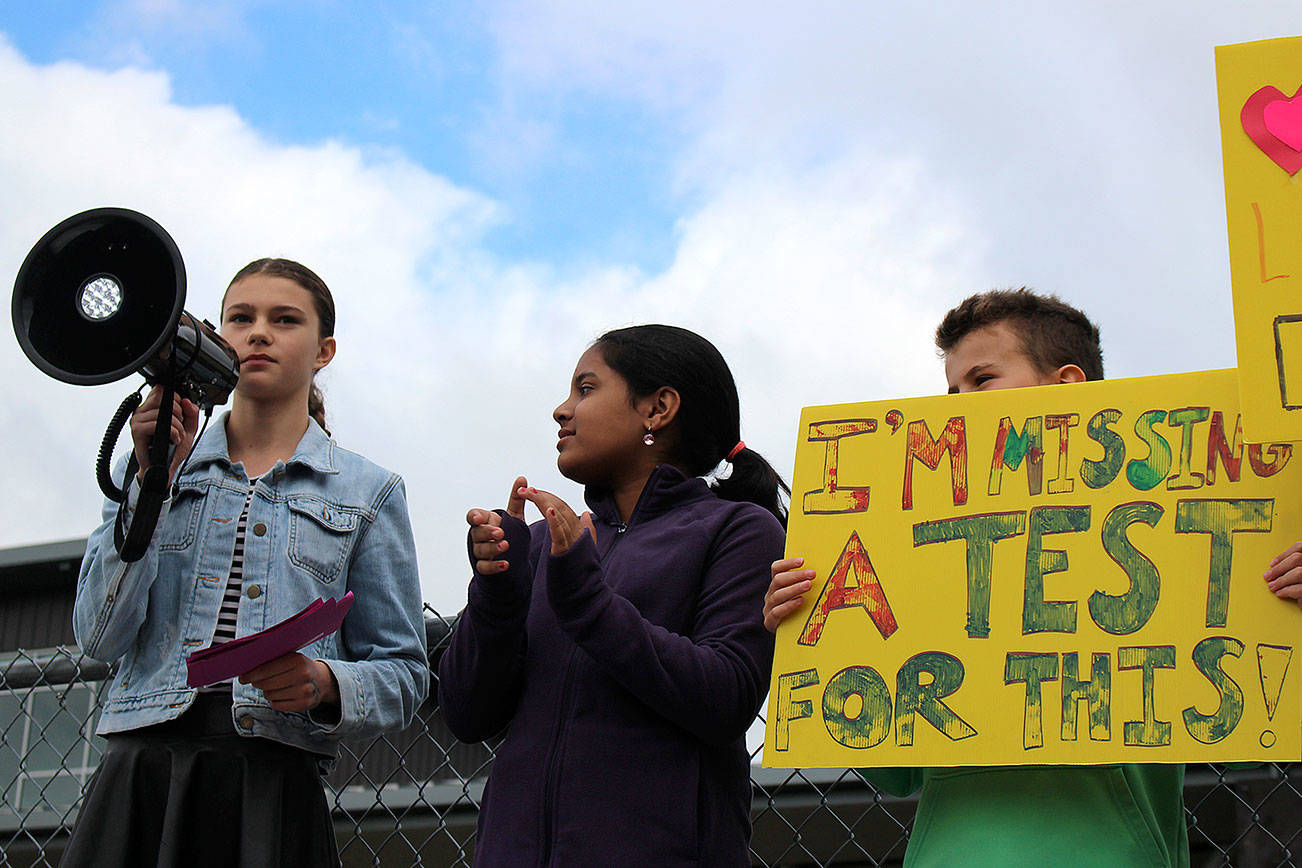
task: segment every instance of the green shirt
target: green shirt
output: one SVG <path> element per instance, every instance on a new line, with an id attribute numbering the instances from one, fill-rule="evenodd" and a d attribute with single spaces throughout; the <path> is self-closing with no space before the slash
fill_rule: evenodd
<path id="1" fill-rule="evenodd" d="M 1083 868 L 1129 866 L 1188 868 L 1190 861 L 1183 801 L 1184 764 L 1118 764 L 1089 766 L 1026 766 L 923 769 L 866 769 L 860 771 L 872 784 L 899 797 L 921 789 L 917 813 L 904 862 L 905 868 L 929 868 L 933 866 L 1041 866 L 1050 864 Z"/>

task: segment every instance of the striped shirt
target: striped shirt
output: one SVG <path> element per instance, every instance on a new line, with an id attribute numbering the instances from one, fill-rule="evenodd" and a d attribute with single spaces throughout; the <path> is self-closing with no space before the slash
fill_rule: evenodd
<path id="1" fill-rule="evenodd" d="M 249 510 L 257 479 L 252 479 L 236 528 L 235 541 L 231 565 L 211 644 L 215 646 L 235 639 L 240 599 L 242 594 L 244 551 Z M 228 680 L 202 689 L 202 692 L 229 691 L 232 682 Z"/>

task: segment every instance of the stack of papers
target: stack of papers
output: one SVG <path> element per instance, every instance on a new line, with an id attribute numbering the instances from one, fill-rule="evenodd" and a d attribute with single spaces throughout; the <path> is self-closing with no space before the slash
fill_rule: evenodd
<path id="1" fill-rule="evenodd" d="M 191 653 L 186 659 L 188 671 L 187 684 L 192 687 L 201 687 L 238 677 L 264 663 L 293 652 L 338 630 L 355 597 L 350 590 L 340 599 L 318 599 L 296 614 L 265 630 Z"/>

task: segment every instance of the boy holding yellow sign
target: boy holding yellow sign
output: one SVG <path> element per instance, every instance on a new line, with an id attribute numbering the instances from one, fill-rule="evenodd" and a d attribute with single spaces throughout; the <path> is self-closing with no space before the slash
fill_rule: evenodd
<path id="1" fill-rule="evenodd" d="M 1185 765 L 1120 763 L 1101 765 L 874 769 L 865 773 L 878 787 L 900 796 L 921 789 L 918 811 L 904 865 L 1040 865 L 1048 862 L 1078 866 L 1189 866 L 1189 851 L 1182 794 Z M 1083 313 L 1054 298 L 1020 290 L 990 292 L 972 296 L 946 315 L 937 331 L 950 394 L 1103 379 L 1098 330 Z M 800 608 L 816 577 L 800 557 L 775 561 L 764 613 L 769 630 Z M 1295 599 L 1302 588 L 1301 556 L 1296 544 L 1275 560 L 1265 577 L 1278 596 Z"/>

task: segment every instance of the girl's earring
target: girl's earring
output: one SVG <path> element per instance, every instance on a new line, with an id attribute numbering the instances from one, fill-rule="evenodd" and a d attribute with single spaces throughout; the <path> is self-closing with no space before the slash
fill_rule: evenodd
<path id="1" fill-rule="evenodd" d="M 646 446 L 652 446 L 655 441 L 654 435 L 650 427 L 648 426 L 646 434 L 642 439 L 643 444 Z"/>

